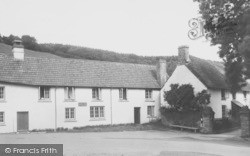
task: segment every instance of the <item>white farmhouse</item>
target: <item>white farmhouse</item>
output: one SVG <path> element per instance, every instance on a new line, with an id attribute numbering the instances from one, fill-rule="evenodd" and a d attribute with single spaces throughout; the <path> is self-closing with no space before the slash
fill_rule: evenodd
<path id="1" fill-rule="evenodd" d="M 68 128 L 97 125 L 136 123 L 146 123 L 159 118 L 160 96 L 160 89 L 166 81 L 167 76 L 166 71 L 166 61 L 160 60 L 157 66 L 99 61 L 83 60 L 61 58 L 51 54 L 36 52 L 24 49 L 19 40 L 12 47 L 4 44 L 0 44 L 0 133 L 4 133 L 22 131 L 26 131 L 36 129 L 55 129 L 59 127 Z"/>
<path id="2" fill-rule="evenodd" d="M 181 46 L 178 50 L 178 54 L 179 64 L 165 84 L 161 91 L 161 101 L 163 105 L 167 105 L 167 103 L 164 99 L 164 92 L 170 90 L 170 85 L 178 83 L 179 84 L 191 84 L 194 88 L 195 93 L 199 92 L 205 89 L 211 94 L 211 101 L 210 105 L 215 113 L 215 118 L 220 118 L 228 116 L 229 110 L 231 110 L 232 105 L 238 105 L 242 106 L 245 105 L 249 105 L 250 100 L 248 91 L 247 91 L 249 87 L 244 87 L 244 89 L 236 94 L 237 95 L 232 95 L 229 91 L 228 84 L 226 83 L 225 76 L 224 66 L 222 63 L 201 59 L 193 56 L 189 56 L 189 46 Z"/>

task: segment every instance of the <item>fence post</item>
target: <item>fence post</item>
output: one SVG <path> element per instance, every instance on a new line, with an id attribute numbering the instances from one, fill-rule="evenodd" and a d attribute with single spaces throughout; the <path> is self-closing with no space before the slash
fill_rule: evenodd
<path id="1" fill-rule="evenodd" d="M 240 111 L 240 115 L 241 129 L 241 137 L 249 137 L 250 135 L 250 112 L 248 107 L 246 106 L 244 107 L 242 107 Z"/>

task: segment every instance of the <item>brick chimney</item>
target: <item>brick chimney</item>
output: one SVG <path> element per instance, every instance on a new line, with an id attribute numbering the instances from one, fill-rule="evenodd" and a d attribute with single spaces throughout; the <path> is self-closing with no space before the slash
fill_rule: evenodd
<path id="1" fill-rule="evenodd" d="M 167 80 L 168 76 L 167 71 L 167 64 L 165 59 L 159 59 L 157 63 L 156 69 L 157 73 L 157 80 L 161 87 L 163 87 L 163 86 Z"/>
<path id="2" fill-rule="evenodd" d="M 13 53 L 14 59 L 19 60 L 24 60 L 24 46 L 22 45 L 22 41 L 19 39 L 17 39 L 13 41 L 12 51 Z"/>
<path id="3" fill-rule="evenodd" d="M 178 61 L 179 65 L 184 65 L 190 62 L 189 53 L 189 47 L 185 45 L 178 47 Z"/>

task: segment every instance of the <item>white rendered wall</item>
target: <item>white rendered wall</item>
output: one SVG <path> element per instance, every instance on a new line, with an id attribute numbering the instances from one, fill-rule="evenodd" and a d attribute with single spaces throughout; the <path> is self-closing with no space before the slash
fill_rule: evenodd
<path id="1" fill-rule="evenodd" d="M 54 105 L 54 98 L 53 94 L 51 94 L 51 101 L 49 102 L 39 102 L 38 97 L 38 87 L 33 87 L 17 85 L 5 84 L 1 83 L 0 86 L 4 86 L 5 88 L 5 101 L 0 101 L 0 111 L 3 111 L 5 114 L 5 123 L 4 125 L 0 125 L 0 133 L 12 132 L 16 132 L 17 130 L 17 112 L 28 111 L 29 113 L 29 130 L 36 129 L 54 128 L 54 124 L 55 118 L 54 114 L 55 110 Z M 54 90 L 52 88 L 51 93 L 53 93 Z"/>
<path id="2" fill-rule="evenodd" d="M 228 112 L 231 108 L 231 102 L 233 98 L 231 93 L 228 90 L 226 93 L 226 100 L 222 100 L 221 97 L 221 90 L 208 89 L 185 65 L 179 65 L 175 70 L 164 86 L 161 91 L 161 104 L 163 105 L 167 105 L 167 103 L 164 99 L 164 91 L 166 91 L 170 90 L 170 85 L 173 84 L 177 83 L 181 85 L 184 84 L 191 84 L 194 88 L 195 93 L 202 91 L 203 89 L 207 89 L 208 93 L 211 95 L 209 107 L 210 105 L 215 113 L 215 118 L 222 118 L 222 105 L 226 105 Z M 249 94 L 248 92 L 247 97 L 245 100 L 243 93 L 239 91 L 236 95 L 236 100 L 240 102 L 244 105 L 248 105 L 249 107 L 250 99 Z"/>
<path id="3" fill-rule="evenodd" d="M 64 87 L 51 88 L 50 93 L 50 101 L 39 101 L 39 86 L 31 86 L 19 85 L 0 83 L 0 86 L 5 86 L 5 101 L 0 101 L 0 111 L 5 112 L 5 124 L 0 126 L 0 133 L 17 132 L 17 112 L 22 111 L 29 111 L 29 130 L 38 129 L 53 129 L 56 127 L 60 127 L 69 128 L 86 126 L 93 125 L 119 124 L 128 123 L 134 123 L 134 107 L 140 107 L 140 117 L 141 123 L 145 123 L 154 119 L 147 117 L 147 106 L 151 105 L 155 105 L 155 115 L 157 119 L 159 116 L 159 90 L 153 90 L 153 100 L 149 101 L 145 100 L 145 89 L 127 89 L 127 93 L 128 101 L 119 101 L 119 89 L 102 89 L 102 100 L 100 101 L 92 100 L 92 88 L 75 88 L 75 101 L 69 102 L 64 99 Z M 105 118 L 101 120 L 94 120 L 90 118 L 90 106 L 104 106 L 105 110 Z M 75 121 L 65 121 L 65 108 L 71 108 L 75 108 L 76 114 Z M 78 106 L 79 101 L 87 103 L 87 106 Z"/>
<path id="4" fill-rule="evenodd" d="M 167 81 L 164 86 L 161 90 L 161 104 L 163 105 L 167 105 L 167 103 L 168 102 L 164 101 L 164 92 L 169 90 L 171 89 L 170 86 L 171 84 L 175 84 L 178 83 L 179 85 L 186 84 L 191 84 L 194 88 L 194 92 L 196 93 L 201 91 L 205 89 L 206 91 L 207 87 L 189 70 L 185 65 L 179 65 L 175 70 L 171 76 Z"/>

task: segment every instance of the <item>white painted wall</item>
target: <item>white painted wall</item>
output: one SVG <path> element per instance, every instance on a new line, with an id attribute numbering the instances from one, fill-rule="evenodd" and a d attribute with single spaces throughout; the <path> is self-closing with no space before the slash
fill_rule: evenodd
<path id="1" fill-rule="evenodd" d="M 186 84 L 191 84 L 194 88 L 194 92 L 196 93 L 208 88 L 190 71 L 185 65 L 179 65 L 175 70 L 171 76 L 167 81 L 161 90 L 161 104 L 163 105 L 167 105 L 167 103 L 168 102 L 164 101 L 164 92 L 169 90 L 171 89 L 170 86 L 171 84 L 175 84 L 178 83 L 179 85 Z"/>
<path id="2" fill-rule="evenodd" d="M 51 102 L 39 102 L 38 97 L 38 87 L 34 87 L 24 86 L 19 85 L 5 84 L 1 83 L 0 86 L 4 86 L 5 88 L 5 101 L 0 101 L 0 111 L 6 112 L 5 113 L 5 123 L 4 125 L 0 125 L 0 133 L 12 132 L 16 132 L 17 130 L 17 112 L 24 111 L 28 111 L 29 113 L 29 128 L 30 130 L 39 128 L 40 129 L 50 128 L 54 128 L 54 123 L 55 119 L 54 112 L 55 111 L 54 104 L 54 97 L 52 93 Z M 53 94 L 53 89 L 52 88 L 52 92 Z"/>
<path id="3" fill-rule="evenodd" d="M 38 129 L 45 129 L 49 128 L 51 129 L 55 128 L 55 124 L 59 127 L 69 128 L 86 126 L 93 125 L 121 124 L 124 123 L 134 123 L 134 107 L 140 107 L 141 119 L 141 123 L 145 123 L 150 121 L 153 119 L 147 117 L 147 105 L 155 105 L 155 114 L 158 119 L 159 115 L 159 103 L 160 99 L 158 90 L 153 90 L 153 101 L 145 101 L 145 89 L 127 89 L 127 93 L 128 101 L 119 101 L 119 89 L 102 89 L 102 100 L 100 101 L 92 100 L 92 88 L 75 88 L 75 101 L 69 102 L 64 99 L 64 87 L 51 88 L 50 93 L 51 97 L 51 101 L 43 102 L 39 101 L 38 89 L 39 87 L 33 86 L 17 85 L 0 83 L 0 86 L 4 86 L 6 95 L 5 101 L 0 101 L 0 111 L 5 111 L 5 124 L 0 126 L 0 133 L 17 132 L 17 111 L 29 111 L 29 130 Z M 105 110 L 105 118 L 102 120 L 94 120 L 90 119 L 90 106 L 104 106 Z M 70 107 L 75 108 L 76 112 L 76 120 L 70 122 L 65 120 L 65 108 Z M 86 102 L 88 106 L 78 106 L 78 102 Z M 55 117 L 55 110 L 57 111 L 57 116 Z M 55 107 L 55 100 L 56 102 L 56 106 L 57 110 Z M 57 118 L 56 123 L 54 118 Z"/>
<path id="4" fill-rule="evenodd" d="M 194 88 L 194 92 L 196 93 L 201 91 L 205 88 L 211 95 L 210 102 L 209 107 L 210 105 L 215 113 L 215 118 L 222 118 L 222 105 L 226 105 L 228 112 L 231 108 L 231 100 L 233 99 L 232 94 L 227 91 L 227 96 L 226 100 L 222 100 L 221 97 L 221 90 L 218 90 L 208 89 L 185 65 L 179 65 L 175 70 L 172 75 L 165 84 L 163 88 L 161 90 L 161 105 L 166 106 L 168 105 L 166 101 L 164 101 L 164 91 L 166 91 L 170 90 L 170 86 L 171 84 L 175 84 L 177 83 L 181 85 L 184 84 L 191 84 Z M 248 92 L 247 97 L 245 100 L 243 93 L 239 91 L 236 95 L 236 100 L 240 102 L 244 105 L 248 105 L 249 107 L 250 101 L 250 97 Z"/>

